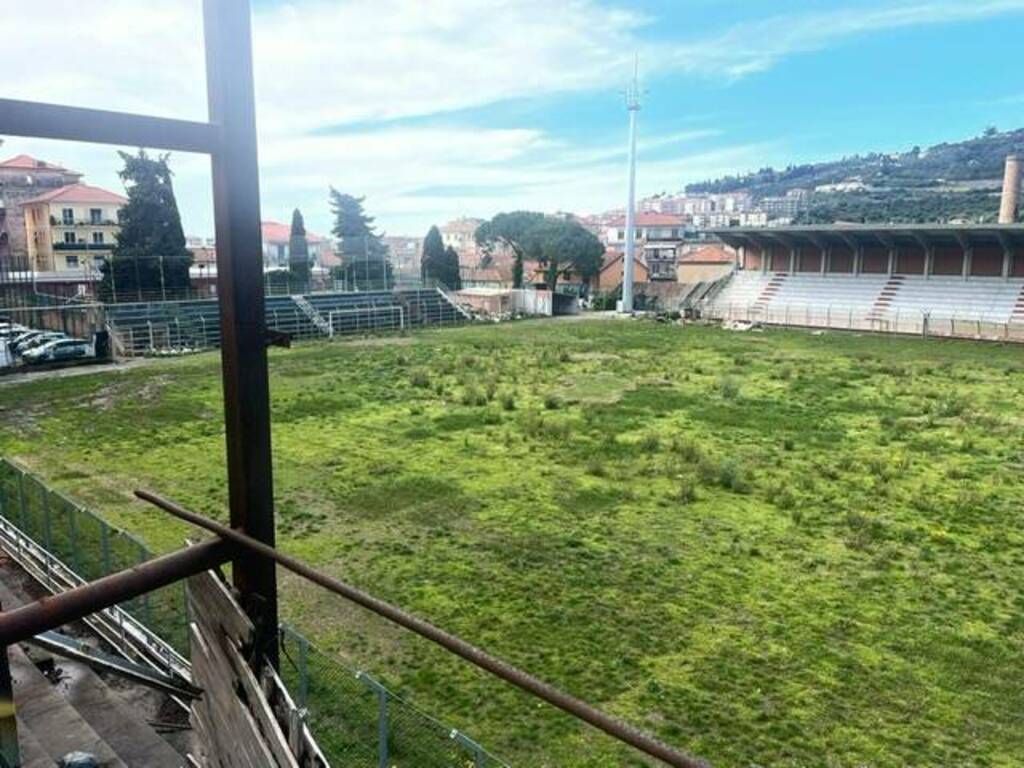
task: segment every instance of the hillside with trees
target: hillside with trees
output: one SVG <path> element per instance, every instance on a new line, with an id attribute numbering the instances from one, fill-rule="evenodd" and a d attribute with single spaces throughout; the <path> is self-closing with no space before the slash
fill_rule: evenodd
<path id="1" fill-rule="evenodd" d="M 747 174 L 722 178 L 688 185 L 686 191 L 692 193 L 720 193 L 748 190 L 758 197 L 781 195 L 792 189 L 808 189 L 855 179 L 869 186 L 932 188 L 963 182 L 1001 179 L 1006 155 L 1013 153 L 1024 154 L 1024 128 L 1005 132 L 989 127 L 981 136 L 956 143 L 945 143 L 926 148 L 915 147 L 905 152 L 892 154 L 874 153 L 845 157 L 840 160 L 792 166 L 779 170 L 769 167 Z"/>
<path id="2" fill-rule="evenodd" d="M 946 221 L 954 219 L 985 222 L 995 219 L 998 211 L 998 195 L 1006 156 L 1011 153 L 1024 154 L 1024 128 L 1001 132 L 990 126 L 979 136 L 960 142 L 944 143 L 922 149 L 916 146 L 904 152 L 888 154 L 875 152 L 824 162 L 789 166 L 783 169 L 767 167 L 752 173 L 737 175 L 687 185 L 686 190 L 690 194 L 748 191 L 756 198 L 784 195 L 791 190 L 800 189 L 812 192 L 808 209 L 797 219 L 801 223 L 822 223 L 836 221 L 891 222 Z M 846 184 L 856 188 L 845 191 L 823 190 L 819 187 Z"/>

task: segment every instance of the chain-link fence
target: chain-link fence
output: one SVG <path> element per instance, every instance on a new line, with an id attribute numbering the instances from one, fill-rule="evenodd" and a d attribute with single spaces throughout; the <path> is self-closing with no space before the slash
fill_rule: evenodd
<path id="1" fill-rule="evenodd" d="M 712 302 L 702 308 L 702 313 L 705 318 L 727 321 L 735 320 L 800 327 L 962 338 L 1002 341 L 1024 342 L 1024 322 L 1007 321 L 976 313 L 946 315 L 934 314 L 918 310 L 893 310 L 883 314 L 875 313 L 869 308 L 824 304 L 777 304 Z"/>
<path id="2" fill-rule="evenodd" d="M 23 534 L 84 580 L 91 581 L 151 559 L 152 555 L 140 541 L 129 534 L 111 526 L 102 519 L 46 485 L 37 478 L 6 459 L 0 459 L 0 514 Z M 183 583 L 176 583 L 141 596 L 120 605 L 123 610 L 184 655 L 188 654 L 187 618 Z M 44 579 L 50 587 L 52 560 L 44 560 Z"/>
<path id="3" fill-rule="evenodd" d="M 351 669 L 311 645 L 306 638 L 292 628 L 283 625 L 280 633 L 281 653 L 281 675 L 299 707 L 306 710 L 309 724 L 327 758 L 335 765 L 357 768 L 508 768 L 507 764 L 492 755 L 465 734 L 444 725 L 399 697 L 367 673 Z"/>

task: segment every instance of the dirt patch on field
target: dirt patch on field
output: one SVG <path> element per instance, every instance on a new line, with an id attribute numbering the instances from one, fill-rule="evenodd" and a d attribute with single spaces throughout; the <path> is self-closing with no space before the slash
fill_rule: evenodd
<path id="1" fill-rule="evenodd" d="M 556 391 L 558 396 L 567 403 L 611 404 L 618 402 L 626 391 L 633 387 L 630 383 L 619 376 L 606 372 L 591 374 L 581 374 L 564 378 Z"/>
<path id="2" fill-rule="evenodd" d="M 405 346 L 415 343 L 412 337 L 404 336 L 402 337 L 394 337 L 372 338 L 356 339 L 342 342 L 345 346 L 368 347 Z"/>

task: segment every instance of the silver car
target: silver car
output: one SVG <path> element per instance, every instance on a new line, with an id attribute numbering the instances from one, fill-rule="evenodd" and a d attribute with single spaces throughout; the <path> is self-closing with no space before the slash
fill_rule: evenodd
<path id="1" fill-rule="evenodd" d="M 46 362 L 52 362 L 90 357 L 91 349 L 89 342 L 80 339 L 66 338 L 61 338 L 48 341 L 24 353 L 23 360 L 30 364 Z"/>

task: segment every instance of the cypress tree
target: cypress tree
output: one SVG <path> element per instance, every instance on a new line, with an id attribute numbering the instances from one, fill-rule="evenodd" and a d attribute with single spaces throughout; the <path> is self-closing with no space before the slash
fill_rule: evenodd
<path id="1" fill-rule="evenodd" d="M 191 286 L 189 272 L 193 257 L 187 247 L 173 188 L 167 153 L 153 158 L 140 148 L 137 155 L 118 152 L 125 164 L 119 175 L 127 188 L 128 202 L 118 213 L 120 229 L 110 260 L 101 266 L 102 277 L 99 289 L 101 300 L 111 300 L 115 291 L 118 296 L 151 296 L 172 297 L 186 293 Z"/>
<path id="2" fill-rule="evenodd" d="M 304 222 L 301 212 L 296 208 L 293 213 L 289 242 L 289 278 L 290 288 L 292 292 L 304 293 L 309 291 L 311 279 L 311 264 Z"/>

